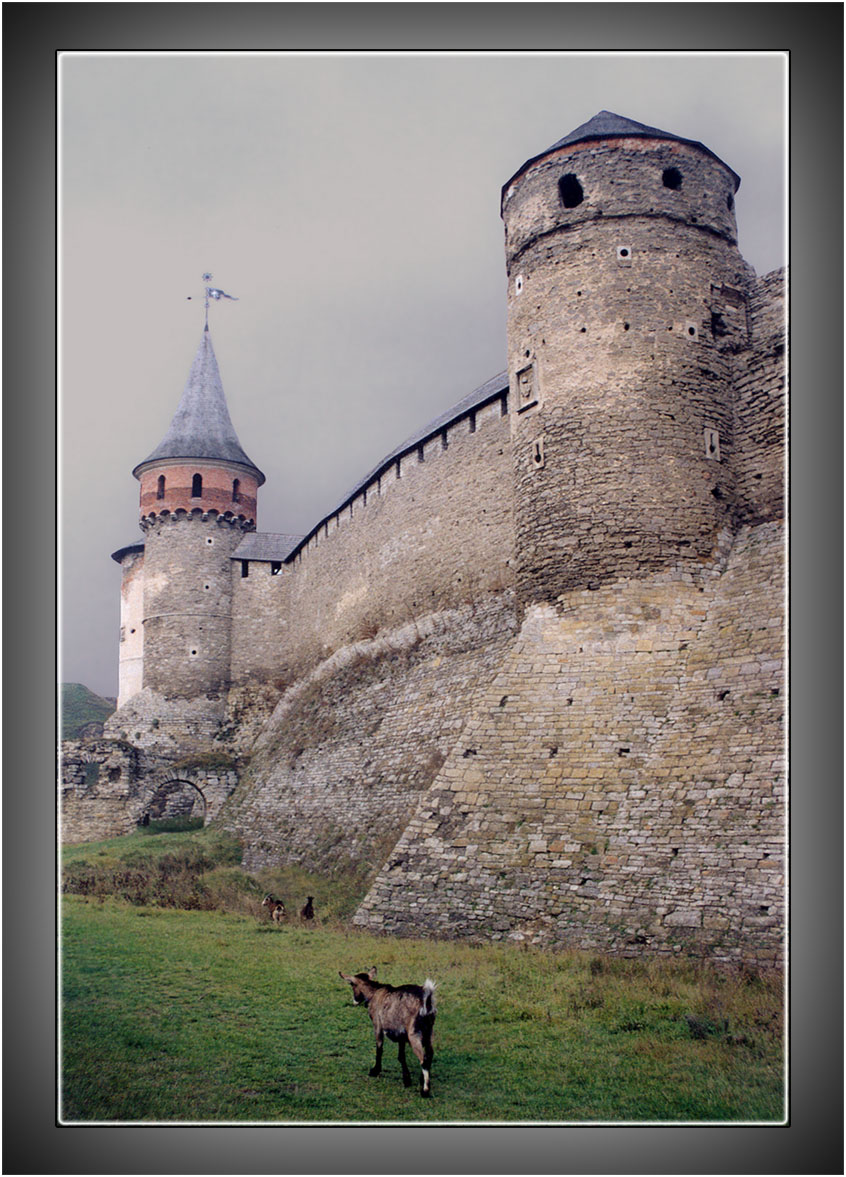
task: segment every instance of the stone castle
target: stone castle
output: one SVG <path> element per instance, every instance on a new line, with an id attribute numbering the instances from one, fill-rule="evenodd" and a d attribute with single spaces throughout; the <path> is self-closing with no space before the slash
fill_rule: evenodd
<path id="1" fill-rule="evenodd" d="M 141 540 L 113 554 L 122 569 L 119 704 L 102 739 L 65 743 L 61 786 L 63 838 L 74 841 L 125 833 L 150 816 L 199 812 L 239 834 L 250 871 L 291 861 L 321 872 L 354 862 L 373 879 L 355 924 L 396 934 L 506 938 L 619 952 L 693 952 L 719 959 L 781 960 L 785 926 L 784 682 L 785 296 L 783 271 L 758 278 L 737 250 L 734 202 L 740 178 L 706 146 L 604 111 L 520 167 L 502 189 L 508 304 L 508 367 L 395 449 L 304 537 L 257 531 L 257 498 L 265 477 L 246 455 L 233 428 L 207 326 L 176 413 L 162 443 L 139 464 Z"/>

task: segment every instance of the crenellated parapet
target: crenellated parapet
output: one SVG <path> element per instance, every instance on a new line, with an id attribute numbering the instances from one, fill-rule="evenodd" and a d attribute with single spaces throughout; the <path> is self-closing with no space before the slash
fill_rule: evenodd
<path id="1" fill-rule="evenodd" d="M 215 509 L 206 510 L 200 507 L 170 509 L 166 507 L 158 511 L 152 511 L 140 518 L 139 525 L 142 531 L 147 532 L 157 526 L 176 523 L 185 520 L 195 521 L 203 523 L 215 523 L 221 527 L 229 527 L 242 532 L 250 532 L 255 530 L 254 521 L 241 514 L 237 515 L 230 511 L 221 512 Z"/>

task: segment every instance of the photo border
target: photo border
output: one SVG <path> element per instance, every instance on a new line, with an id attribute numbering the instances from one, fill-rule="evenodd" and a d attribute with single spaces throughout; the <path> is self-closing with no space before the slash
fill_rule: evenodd
<path id="1" fill-rule="evenodd" d="M 4 5 L 4 108 L 4 591 L 4 1173 L 315 1173 L 319 1172 L 584 1173 L 760 1173 L 842 1173 L 843 1105 L 842 671 L 843 213 L 843 9 L 838 4 L 381 4 L 14 4 Z M 65 51 L 256 49 L 433 50 L 781 51 L 790 53 L 791 194 L 790 423 L 790 548 L 791 981 L 790 1123 L 784 1127 L 303 1127 L 58 1127 L 56 1123 L 55 794 L 46 782 L 56 777 L 56 519 L 55 212 L 56 54 Z"/>

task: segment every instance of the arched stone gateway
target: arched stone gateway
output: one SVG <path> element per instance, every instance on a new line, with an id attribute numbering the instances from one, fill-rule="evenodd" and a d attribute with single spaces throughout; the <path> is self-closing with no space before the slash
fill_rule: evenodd
<path id="1" fill-rule="evenodd" d="M 145 809 L 141 819 L 142 824 L 146 824 L 150 820 L 159 820 L 173 818 L 202 818 L 205 825 L 207 807 L 205 795 L 201 789 L 191 781 L 179 778 L 168 780 L 157 788 Z"/>

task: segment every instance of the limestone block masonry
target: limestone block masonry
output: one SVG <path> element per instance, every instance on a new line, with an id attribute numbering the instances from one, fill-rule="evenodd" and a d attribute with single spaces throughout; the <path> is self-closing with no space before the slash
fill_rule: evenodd
<path id="1" fill-rule="evenodd" d="M 248 870 L 291 862 L 322 873 L 351 869 L 372 882 L 355 918 L 359 927 L 398 934 L 503 938 L 624 953 L 694 953 L 725 961 L 780 962 L 785 937 L 785 274 L 756 275 L 738 252 L 734 206 L 741 179 L 705 145 L 604 111 L 519 168 L 501 190 L 506 259 L 507 367 L 393 450 L 304 536 L 255 531 L 262 474 L 244 452 L 233 429 L 208 328 L 204 333 L 177 411 L 161 444 L 138 467 L 142 540 L 114 554 L 123 571 L 120 700 L 103 740 L 65 746 L 62 836 L 72 841 L 127 831 L 145 814 L 200 813 L 239 834 Z"/>
<path id="2" fill-rule="evenodd" d="M 181 697 L 191 699 L 205 693 L 210 699 L 219 699 L 229 686 L 231 657 L 232 555 L 242 535 L 240 526 L 216 515 L 175 513 L 148 523 L 145 533 L 144 656 L 144 685 L 168 698 Z"/>
<path id="3" fill-rule="evenodd" d="M 674 577 L 618 582 L 594 592 L 573 590 L 557 604 L 533 606 L 497 672 L 482 688 L 461 735 L 355 918 L 357 926 L 399 934 L 512 938 L 552 947 L 573 946 L 623 952 L 704 952 L 720 960 L 754 959 L 770 965 L 781 959 L 784 929 L 783 588 L 771 575 L 782 554 L 783 528 L 774 524 L 740 532 L 724 571 L 715 568 L 703 587 Z"/>
<path id="4" fill-rule="evenodd" d="M 462 417 L 397 460 L 328 519 L 275 575 L 269 563 L 251 562 L 246 577 L 238 562 L 233 569 L 233 682 L 244 682 L 257 673 L 290 675 L 302 671 L 340 647 L 418 617 L 458 606 L 514 584 L 510 430 L 503 400 L 498 397 L 477 412 Z"/>
<path id="5" fill-rule="evenodd" d="M 250 765 L 226 809 L 223 823 L 244 841 L 247 869 L 297 862 L 308 869 L 330 873 L 342 867 L 373 872 L 393 846 L 460 733 L 477 683 L 491 679 L 517 629 L 513 593 L 482 595 L 475 603 L 424 617 L 339 650 L 285 692 L 255 745 Z"/>

